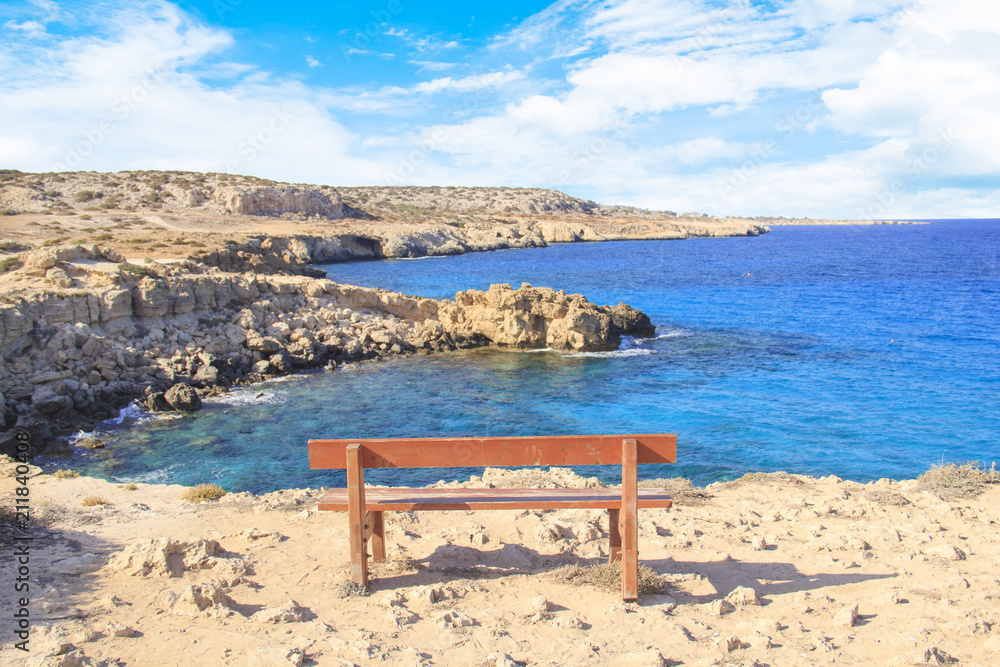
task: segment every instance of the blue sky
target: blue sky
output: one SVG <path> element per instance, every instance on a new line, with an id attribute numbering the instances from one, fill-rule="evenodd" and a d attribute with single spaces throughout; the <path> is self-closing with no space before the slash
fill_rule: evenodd
<path id="1" fill-rule="evenodd" d="M 32 171 L 166 169 L 245 173 L 284 181 L 332 184 L 494 185 L 551 187 L 595 201 L 726 215 L 776 215 L 844 218 L 999 216 L 1000 204 L 1000 4 L 992 0 L 564 0 L 560 2 L 472 3 L 387 0 L 365 3 L 241 0 L 93 1 L 12 0 L 0 4 L 0 166 Z"/>

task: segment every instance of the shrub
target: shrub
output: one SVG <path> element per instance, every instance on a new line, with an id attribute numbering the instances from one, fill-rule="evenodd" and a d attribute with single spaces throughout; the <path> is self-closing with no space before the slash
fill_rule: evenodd
<path id="1" fill-rule="evenodd" d="M 84 499 L 81 503 L 82 506 L 87 507 L 101 506 L 106 505 L 110 505 L 111 502 L 107 500 L 97 496 L 91 496 Z"/>
<path id="2" fill-rule="evenodd" d="M 987 485 L 1000 483 L 1000 474 L 995 467 L 995 463 L 988 469 L 978 462 L 969 462 L 961 465 L 953 463 L 936 465 L 918 477 L 917 490 L 930 492 L 945 500 L 973 498 L 982 494 L 986 489 Z"/>
<path id="3" fill-rule="evenodd" d="M 204 501 L 217 500 L 228 493 L 219 486 L 215 484 L 200 484 L 186 490 L 182 495 L 182 499 L 191 502 L 200 502 Z"/>
<path id="4" fill-rule="evenodd" d="M 370 594 L 369 588 L 358 584 L 351 580 L 347 580 L 339 583 L 335 588 L 335 593 L 338 598 L 359 597 L 364 597 Z"/>
<path id="5" fill-rule="evenodd" d="M 57 479 L 63 479 L 79 477 L 80 476 L 78 472 L 68 469 L 60 469 L 55 472 L 53 476 Z"/>
<path id="6" fill-rule="evenodd" d="M 154 278 L 158 278 L 160 274 L 155 268 L 148 266 L 142 266 L 129 263 L 126 262 L 119 265 L 119 270 L 121 273 L 141 276 L 145 276 Z"/>
<path id="7" fill-rule="evenodd" d="M 73 200 L 77 202 L 86 202 L 103 197 L 103 193 L 90 190 L 81 190 L 73 195 Z"/>
<path id="8" fill-rule="evenodd" d="M 23 265 L 23 261 L 18 256 L 12 256 L 0 260 L 0 273 L 4 273 L 18 269 Z"/>
<path id="9" fill-rule="evenodd" d="M 569 565 L 556 569 L 551 573 L 558 579 L 578 585 L 590 585 L 609 592 L 620 592 L 622 584 L 622 566 L 620 562 L 604 563 L 591 566 Z M 644 566 L 638 566 L 638 594 L 644 594 L 663 593 L 669 591 L 669 583 L 666 579 L 649 568 Z"/>
<path id="10" fill-rule="evenodd" d="M 79 216 L 79 218 L 82 220 L 91 220 L 92 218 L 92 216 L 88 214 L 84 214 Z"/>
<path id="11" fill-rule="evenodd" d="M 134 491 L 138 489 L 137 485 L 133 483 L 127 483 L 129 484 L 124 484 L 119 487 L 120 488 L 124 490 L 130 491 Z"/>

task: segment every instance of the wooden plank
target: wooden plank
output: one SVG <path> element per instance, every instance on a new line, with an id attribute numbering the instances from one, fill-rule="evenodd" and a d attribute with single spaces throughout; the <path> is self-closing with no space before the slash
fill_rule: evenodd
<path id="1" fill-rule="evenodd" d="M 613 563 L 621 559 L 621 536 L 619 528 L 619 509 L 609 509 L 609 563 Z"/>
<path id="2" fill-rule="evenodd" d="M 622 585 L 623 601 L 634 601 L 638 599 L 638 571 L 637 518 L 638 499 L 637 478 L 637 442 L 633 439 L 624 439 L 622 447 L 622 468 L 623 472 L 622 485 L 622 505 L 620 513 L 620 527 L 622 535 Z"/>
<path id="3" fill-rule="evenodd" d="M 314 469 L 344 469 L 346 464 L 344 452 L 349 445 L 356 443 L 362 445 L 362 465 L 366 468 L 484 467 L 490 466 L 577 465 L 617 465 L 621 463 L 621 443 L 624 438 L 637 440 L 637 461 L 641 463 L 676 463 L 676 434 L 643 434 L 638 435 L 595 435 L 465 438 L 341 439 L 315 439 L 308 442 L 310 467 Z"/>
<path id="4" fill-rule="evenodd" d="M 350 572 L 352 581 L 359 586 L 367 587 L 368 582 L 368 572 L 367 555 L 365 549 L 364 522 L 366 515 L 366 503 L 364 479 L 364 469 L 362 463 L 362 445 L 354 443 L 348 446 L 345 453 L 345 466 L 347 470 L 347 495 L 350 562 Z"/>
<path id="5" fill-rule="evenodd" d="M 440 489 L 418 488 L 366 488 L 366 510 L 374 511 L 526 509 L 618 509 L 622 505 L 621 489 Z M 666 489 L 643 488 L 637 490 L 637 507 L 648 508 L 668 508 L 673 504 Z M 319 509 L 325 511 L 348 511 L 348 489 L 329 489 L 320 502 Z"/>
<path id="6" fill-rule="evenodd" d="M 372 530 L 371 543 L 373 560 L 376 562 L 384 562 L 386 559 L 384 522 L 383 512 L 377 511 L 369 512 L 372 522 Z"/>

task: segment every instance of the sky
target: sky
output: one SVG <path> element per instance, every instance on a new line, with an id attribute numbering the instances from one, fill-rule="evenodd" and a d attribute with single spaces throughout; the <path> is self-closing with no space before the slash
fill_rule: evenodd
<path id="1" fill-rule="evenodd" d="M 473 185 L 552 188 L 599 203 L 725 215 L 868 219 L 899 218 L 1000 217 L 1000 2 L 992 0 L 630 0 L 482 3 L 418 0 L 335 1 L 165 0 L 4 0 L 0 5 L 0 167 L 38 172 L 158 169 L 230 172 L 291 182 L 336 185 Z"/>

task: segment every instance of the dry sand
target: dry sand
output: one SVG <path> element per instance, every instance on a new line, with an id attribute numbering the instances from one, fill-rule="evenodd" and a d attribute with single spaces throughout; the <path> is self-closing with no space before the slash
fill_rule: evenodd
<path id="1" fill-rule="evenodd" d="M 680 488 L 674 510 L 640 511 L 640 562 L 661 575 L 667 590 L 625 605 L 616 593 L 569 580 L 561 566 L 598 564 L 607 552 L 607 515 L 596 511 L 391 512 L 387 517 L 388 564 L 376 565 L 370 595 L 341 597 L 347 577 L 345 515 L 315 510 L 319 491 L 291 490 L 264 495 L 230 494 L 219 501 L 192 504 L 182 501 L 183 487 L 141 484 L 133 490 L 98 479 L 37 474 L 29 480 L 33 518 L 30 654 L 12 649 L 13 569 L 9 555 L 4 559 L 3 614 L 4 643 L 0 663 L 43 665 L 676 665 L 929 664 L 1000 665 L 1000 581 L 996 578 L 1000 556 L 1000 487 L 990 486 L 979 498 L 945 501 L 912 481 L 859 484 L 832 478 L 815 479 L 778 473 L 709 487 L 699 494 Z M 564 486 L 588 484 L 567 470 L 534 476 Z M 14 497 L 14 464 L 2 463 L 0 494 Z M 82 506 L 92 496 L 110 504 Z M 490 471 L 494 484 L 508 473 Z"/>

